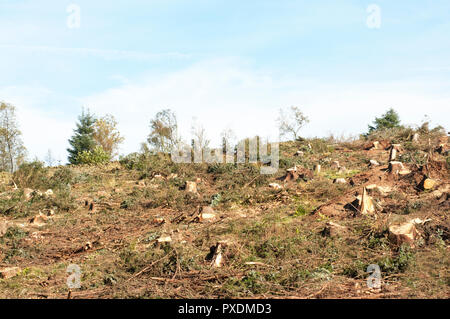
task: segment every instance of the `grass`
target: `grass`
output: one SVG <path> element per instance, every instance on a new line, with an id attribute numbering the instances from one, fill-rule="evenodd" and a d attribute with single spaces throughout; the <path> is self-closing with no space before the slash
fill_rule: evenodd
<path id="1" fill-rule="evenodd" d="M 443 206 L 424 192 L 410 191 L 401 180 L 395 181 L 397 190 L 386 196 L 372 194 L 386 209 L 375 216 L 348 216 L 344 213 L 331 216 L 317 208 L 332 202 L 343 206 L 361 186 L 332 184 L 332 179 L 340 177 L 359 179 L 369 173 L 367 163 L 372 156 L 359 148 L 357 141 L 336 142 L 330 139 L 312 139 L 281 144 L 281 167 L 288 168 L 296 165 L 311 168 L 318 162 L 323 164 L 322 173 L 307 181 L 300 180 L 285 185 L 280 179 L 285 173 L 284 168 L 272 176 L 261 176 L 257 164 L 228 165 L 196 164 L 179 165 L 170 162 L 166 156 L 135 154 L 110 165 L 49 168 L 30 167 L 15 176 L 29 187 L 44 190 L 51 187 L 56 195 L 52 198 L 36 197 L 27 202 L 20 193 L 7 190 L 0 203 L 4 217 L 14 224 L 0 239 L 1 263 L 8 265 L 18 265 L 21 269 L 20 275 L 8 280 L 0 280 L 0 296 L 32 297 L 40 296 L 66 298 L 68 291 L 66 284 L 68 264 L 78 264 L 82 271 L 82 288 L 72 292 L 78 298 L 143 298 L 268 297 L 293 296 L 313 298 L 367 297 L 364 291 L 368 265 L 377 264 L 381 267 L 383 280 L 394 288 L 394 292 L 382 291 L 385 297 L 429 297 L 446 298 L 449 286 L 447 248 L 449 242 L 446 216 L 443 212 Z M 433 221 L 419 229 L 424 238 L 416 248 L 391 246 L 388 237 L 389 223 L 432 216 Z M 41 228 L 34 228 L 26 223 L 30 217 L 50 207 L 56 211 L 55 219 Z M 213 222 L 197 222 L 193 219 L 201 206 L 213 206 L 217 217 Z M 225 242 L 222 253 L 223 265 L 220 269 L 211 267 L 211 249 L 219 242 Z M 322 231 L 330 220 L 348 228 L 347 234 L 330 237 Z M 184 189 L 185 181 L 194 181 L 198 178 L 202 180 L 198 183 L 199 195 L 187 193 Z M 336 159 L 350 170 L 340 175 L 328 166 Z M 171 236 L 171 243 L 157 244 L 156 240 L 164 235 Z M 276 191 L 267 186 L 273 182 L 280 183 L 284 188 Z M 85 199 L 96 204 L 93 212 L 84 206 Z M 151 223 L 157 215 L 166 221 L 159 225 Z M 292 157 L 299 148 L 305 151 L 304 157 Z M 90 249 L 83 250 L 87 242 L 94 243 Z M 51 182 L 37 177 L 52 176 Z M 35 170 L 37 174 L 30 177 L 26 172 Z M 171 173 L 179 175 L 171 179 L 167 178 Z M 153 178 L 160 173 L 164 178 Z"/>

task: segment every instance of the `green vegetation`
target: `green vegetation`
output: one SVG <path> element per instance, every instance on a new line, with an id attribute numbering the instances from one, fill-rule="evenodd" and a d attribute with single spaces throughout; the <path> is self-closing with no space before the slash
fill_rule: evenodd
<path id="1" fill-rule="evenodd" d="M 87 110 L 86 114 L 84 110 L 79 117 L 73 137 L 68 141 L 72 148 L 68 149 L 69 157 L 68 159 L 71 164 L 101 164 L 109 162 L 113 157 L 117 155 L 117 149 L 119 144 L 124 140 L 117 129 L 117 122 L 112 115 L 107 115 L 102 118 L 98 119 Z"/>
<path id="2" fill-rule="evenodd" d="M 91 114 L 88 109 L 87 113 L 83 110 L 82 114 L 78 118 L 79 122 L 76 124 L 76 128 L 72 137 L 69 141 L 69 143 L 73 148 L 67 149 L 69 156 L 68 160 L 72 164 L 79 164 L 78 157 L 81 152 L 91 152 L 95 147 L 95 142 L 93 136 L 95 131 L 94 126 L 96 120 L 93 114 Z"/>
<path id="3" fill-rule="evenodd" d="M 391 107 L 387 112 L 380 117 L 379 118 L 375 118 L 373 125 L 369 125 L 369 134 L 375 131 L 386 130 L 401 127 L 400 122 L 399 116 L 397 112 L 393 109 Z"/>
<path id="4" fill-rule="evenodd" d="M 94 146 L 76 153 L 76 165 L 49 167 L 38 161 L 22 163 L 15 172 L 0 175 L 0 258 L 2 265 L 20 267 L 18 275 L 0 282 L 0 297 L 67 298 L 67 265 L 74 263 L 82 268 L 82 287 L 71 292 L 74 298 L 201 298 L 208 296 L 222 298 L 268 298 L 292 296 L 306 298 L 364 298 L 373 296 L 383 298 L 445 298 L 448 293 L 448 259 L 446 255 L 450 239 L 446 216 L 448 203 L 444 187 L 448 154 L 435 150 L 443 141 L 442 129 L 402 127 L 391 114 L 375 122 L 371 135 L 364 138 L 300 138 L 280 144 L 280 169 L 273 175 L 260 174 L 261 163 L 249 163 L 249 139 L 243 139 L 245 163 L 175 163 L 168 152 L 177 138 L 175 122 L 159 114 L 153 123 L 151 137 L 139 152 L 120 157 L 119 162 L 109 162 L 115 149 L 109 147 L 108 136 L 118 140 L 121 135 L 111 134 L 115 123 L 81 120 L 74 144 Z M 399 158 L 412 173 L 395 179 L 386 173 L 388 150 L 367 150 L 366 143 L 376 140 L 400 141 L 404 148 L 399 153 Z M 392 235 L 391 225 L 398 225 L 416 218 L 428 221 L 415 225 L 418 235 L 411 247 Z M 363 215 L 349 206 L 368 184 L 375 184 L 388 190 L 369 189 L 367 194 L 372 197 L 376 212 Z M 367 289 L 367 266 L 377 264 L 381 267 L 382 287 L 380 291 Z M 426 174 L 437 177 L 438 183 L 432 191 L 424 192 L 416 187 Z M 187 182 L 195 183 L 197 191 L 187 191 Z M 369 168 L 369 159 L 376 159 L 381 165 Z M 333 183 L 334 178 L 345 178 L 346 184 Z M 101 136 L 96 136 L 97 124 L 102 127 Z M 411 137 L 418 131 L 420 138 L 413 141 Z M 322 165 L 320 172 L 313 170 L 316 164 Z M 286 172 L 296 166 L 297 174 Z M 222 144 L 230 144 L 228 136 Z"/>
<path id="5" fill-rule="evenodd" d="M 108 154 L 101 146 L 97 146 L 92 150 L 88 150 L 90 151 L 84 150 L 80 152 L 79 152 L 76 158 L 76 163 L 79 164 L 100 164 L 109 162 L 111 158 L 110 159 L 110 154 Z"/>

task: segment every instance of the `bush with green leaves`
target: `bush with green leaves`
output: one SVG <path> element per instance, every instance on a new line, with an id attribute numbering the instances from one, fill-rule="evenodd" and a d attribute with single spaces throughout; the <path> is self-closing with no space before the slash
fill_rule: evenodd
<path id="1" fill-rule="evenodd" d="M 137 171 L 141 173 L 140 179 L 151 178 L 156 174 L 161 174 L 167 176 L 172 173 L 177 174 L 183 174 L 187 176 L 191 176 L 199 172 L 194 169 L 193 164 L 186 165 L 173 162 L 169 154 L 157 153 L 152 154 L 143 152 L 144 153 L 133 153 L 121 158 L 119 162 L 128 169 Z"/>
<path id="2" fill-rule="evenodd" d="M 131 170 L 132 169 L 138 169 L 142 166 L 141 164 L 145 156 L 146 155 L 136 152 L 129 154 L 125 156 L 121 156 L 119 160 L 120 164 L 124 166 L 126 168 Z"/>
<path id="3" fill-rule="evenodd" d="M 22 192 L 14 192 L 11 197 L 12 198 L 2 198 L 0 201 L 0 215 L 4 215 L 6 216 L 11 215 L 15 215 L 21 208 L 21 202 L 23 194 Z"/>
<path id="4" fill-rule="evenodd" d="M 405 272 L 405 271 L 410 265 L 414 263 L 415 255 L 414 251 L 407 246 L 403 244 L 399 249 L 397 253 L 392 257 L 388 256 L 378 261 L 378 265 L 380 266 L 382 272 L 388 275 L 393 274 Z"/>
<path id="5" fill-rule="evenodd" d="M 56 170 L 51 179 L 51 188 L 57 188 L 64 187 L 73 183 L 76 181 L 77 177 L 76 175 L 70 167 L 63 167 Z"/>
<path id="6" fill-rule="evenodd" d="M 17 186 L 23 188 L 27 187 L 30 188 L 46 188 L 48 181 L 47 170 L 42 162 L 38 161 L 34 161 L 32 162 L 21 164 L 18 170 L 13 173 L 13 179 Z"/>
<path id="7" fill-rule="evenodd" d="M 78 153 L 76 161 L 80 164 L 101 164 L 108 163 L 110 160 L 110 155 L 100 146 L 96 146 L 93 150 L 87 151 L 85 150 Z"/>

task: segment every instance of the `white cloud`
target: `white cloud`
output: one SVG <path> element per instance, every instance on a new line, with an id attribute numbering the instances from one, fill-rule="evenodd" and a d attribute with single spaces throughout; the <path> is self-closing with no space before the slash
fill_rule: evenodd
<path id="1" fill-rule="evenodd" d="M 96 94 L 71 101 L 74 106 L 85 105 L 98 115 L 113 114 L 119 122 L 119 129 L 126 138 L 121 150 L 125 154 L 136 151 L 149 133 L 149 120 L 161 109 L 170 108 L 176 112 L 182 136 L 188 141 L 193 117 L 203 124 L 213 144 L 219 144 L 221 131 L 231 127 L 239 138 L 258 134 L 264 137 L 278 138 L 276 120 L 279 108 L 297 104 L 309 117 L 310 122 L 301 133 L 305 136 L 324 136 L 330 133 L 341 134 L 358 134 L 364 132 L 371 121 L 392 106 L 398 111 L 404 124 L 419 124 L 426 113 L 435 124 L 443 125 L 446 129 L 450 129 L 450 84 L 443 82 L 438 83 L 418 81 L 363 84 L 345 83 L 331 84 L 321 83 L 315 79 L 310 79 L 275 76 L 265 72 L 254 71 L 242 61 L 223 59 L 202 62 L 180 70 L 159 76 L 151 74 Z M 67 156 L 66 149 L 75 124 L 73 110 L 50 111 L 46 105 L 57 95 L 48 89 L 24 87 L 0 87 L 0 98 L 17 106 L 19 123 L 24 135 L 24 141 L 32 159 L 35 155 L 42 159 L 50 148 L 56 158 L 65 162 Z M 72 97 L 58 97 L 65 101 Z"/>
<path id="2" fill-rule="evenodd" d="M 227 127 L 231 128 L 241 137 L 258 134 L 275 138 L 279 135 L 275 121 L 280 107 L 299 105 L 310 118 L 311 122 L 302 132 L 307 136 L 323 136 L 332 132 L 338 134 L 358 134 L 367 130 L 367 126 L 371 121 L 392 106 L 398 111 L 405 124 L 420 123 L 425 113 L 436 123 L 450 128 L 450 94 L 443 95 L 434 91 L 433 83 L 405 82 L 378 83 L 361 85 L 349 84 L 323 84 L 314 79 L 278 78 L 266 73 L 252 71 L 240 61 L 221 59 L 196 64 L 183 70 L 167 74 L 160 77 L 150 76 L 138 83 L 130 83 L 83 99 L 86 105 L 90 105 L 95 112 L 115 114 L 120 123 L 120 128 L 127 140 L 122 150 L 126 153 L 136 150 L 149 132 L 149 122 L 156 112 L 164 108 L 170 108 L 176 112 L 183 137 L 189 136 L 191 123 L 194 116 L 202 123 L 214 143 L 219 143 L 220 132 Z M 441 89 L 445 87 L 446 83 L 439 83 Z"/>
<path id="3" fill-rule="evenodd" d="M 420 71 L 435 72 L 450 72 L 450 66 L 439 66 L 435 67 L 427 67 L 417 68 L 416 70 Z"/>
<path id="4" fill-rule="evenodd" d="M 127 140 L 124 151 L 129 152 L 137 149 L 139 144 L 144 141 L 149 132 L 149 122 L 156 112 L 164 108 L 170 108 L 176 112 L 181 132 L 184 137 L 189 136 L 191 123 L 194 116 L 203 124 L 213 143 L 218 143 L 221 130 L 229 127 L 238 132 L 240 136 L 258 133 L 264 136 L 277 133 L 273 120 L 275 113 L 270 100 L 265 101 L 263 96 L 265 91 L 271 87 L 271 78 L 263 74 L 255 74 L 242 70 L 226 61 L 220 60 L 210 62 L 200 63 L 180 71 L 168 74 L 158 78 L 151 76 L 142 83 L 124 85 L 84 99 L 84 104 L 89 105 L 93 111 L 100 114 L 111 113 L 115 115 L 119 121 L 121 129 Z"/>
<path id="5" fill-rule="evenodd" d="M 68 146 L 68 139 L 72 133 L 74 123 L 69 119 L 63 117 L 55 112 L 44 111 L 44 106 L 54 93 L 48 89 L 42 88 L 20 87 L 11 86 L 0 88 L 0 99 L 6 102 L 14 105 L 17 109 L 16 113 L 18 124 L 23 136 L 23 141 L 27 149 L 29 159 L 31 160 L 38 156 L 38 159 L 43 160 L 48 150 L 51 150 L 55 160 L 60 160 L 64 164 L 67 158 L 66 149 Z"/>
<path id="6" fill-rule="evenodd" d="M 56 165 L 59 160 L 62 163 L 66 163 L 67 157 L 66 148 L 69 148 L 68 139 L 73 134 L 74 122 L 68 119 L 63 120 L 56 118 L 50 113 L 28 108 L 19 108 L 20 115 L 19 118 L 24 141 L 29 153 L 29 158 L 34 159 L 35 155 L 39 160 L 44 160 L 48 150 L 51 150 Z"/>
<path id="7" fill-rule="evenodd" d="M 30 52 L 41 52 L 55 54 L 62 54 L 81 55 L 99 57 L 108 60 L 117 60 L 121 59 L 136 60 L 153 60 L 163 58 L 189 58 L 190 55 L 177 52 L 157 53 L 149 53 L 140 51 L 120 50 L 95 49 L 89 48 L 70 48 L 46 46 L 35 46 L 13 45 L 0 45 L 0 49 L 5 49 L 18 50 Z"/>

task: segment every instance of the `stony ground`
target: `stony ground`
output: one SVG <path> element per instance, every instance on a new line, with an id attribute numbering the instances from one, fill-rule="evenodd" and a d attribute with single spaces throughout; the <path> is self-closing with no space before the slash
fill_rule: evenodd
<path id="1" fill-rule="evenodd" d="M 281 144 L 280 171 L 274 175 L 261 175 L 257 164 L 175 164 L 165 155 L 130 156 L 124 160 L 101 167 L 67 167 L 45 168 L 31 164 L 12 175 L 2 174 L 0 194 L 0 278 L 0 298 L 446 298 L 450 298 L 449 239 L 450 184 L 448 152 L 439 148 L 442 139 L 417 145 L 410 142 L 400 144 L 394 165 L 389 165 L 392 141 L 379 143 L 333 143 L 318 139 Z M 381 271 L 381 287 L 369 288 L 367 266 L 377 264 Z M 79 265 L 81 288 L 68 289 L 67 280 L 76 277 L 71 264 Z"/>

